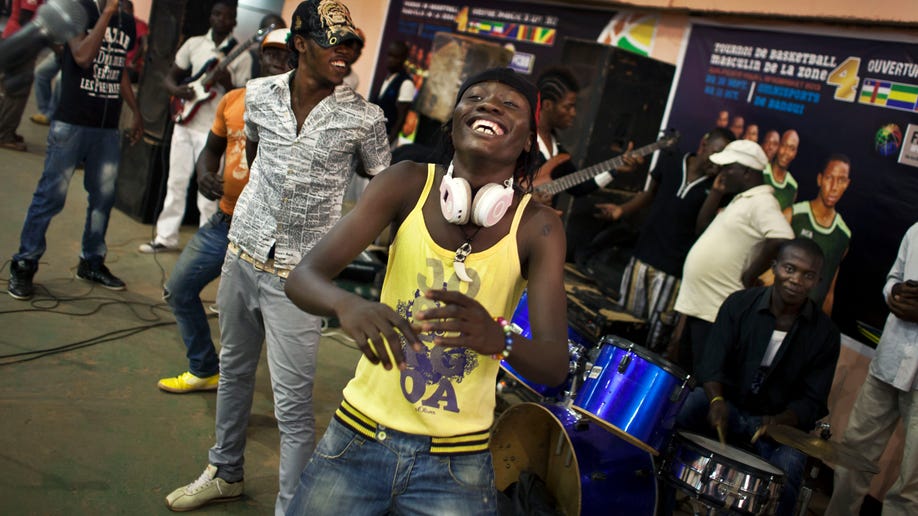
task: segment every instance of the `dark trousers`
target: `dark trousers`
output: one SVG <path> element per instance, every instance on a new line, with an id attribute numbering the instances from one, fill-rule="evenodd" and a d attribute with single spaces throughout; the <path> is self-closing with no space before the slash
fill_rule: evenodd
<path id="1" fill-rule="evenodd" d="M 703 349 L 713 323 L 691 316 L 685 316 L 686 320 L 679 344 L 679 348 L 678 365 L 690 374 L 694 375 L 697 370 L 697 366 L 703 354 Z"/>

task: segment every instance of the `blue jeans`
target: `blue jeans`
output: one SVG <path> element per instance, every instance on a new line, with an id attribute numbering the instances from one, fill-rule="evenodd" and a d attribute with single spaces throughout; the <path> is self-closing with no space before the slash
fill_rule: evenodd
<path id="1" fill-rule="evenodd" d="M 40 113 L 44 114 L 50 118 L 54 113 L 59 102 L 60 96 L 60 87 L 54 88 L 53 82 L 58 75 L 61 69 L 61 63 L 60 58 L 55 52 L 51 52 L 40 61 L 35 69 L 34 89 L 37 107 Z"/>
<path id="2" fill-rule="evenodd" d="M 24 260 L 36 264 L 46 249 L 46 232 L 52 218 L 63 209 L 69 185 L 76 165 L 84 161 L 84 186 L 88 194 L 88 204 L 82 242 L 81 258 L 100 263 L 104 260 L 107 250 L 105 239 L 111 210 L 115 200 L 115 187 L 120 157 L 120 134 L 117 128 L 107 129 L 69 124 L 53 120 L 48 133 L 48 148 L 42 174 L 28 210 L 22 231 L 19 252 L 14 256 L 14 260 Z"/>
<path id="3" fill-rule="evenodd" d="M 256 371 L 264 342 L 267 348 L 267 358 L 274 400 L 274 412 L 280 436 L 279 491 L 275 506 L 275 515 L 283 515 L 295 491 L 298 479 L 311 455 L 315 444 L 315 423 L 312 400 L 317 349 L 321 333 L 321 318 L 301 310 L 288 299 L 284 291 L 285 280 L 275 275 L 254 269 L 253 265 L 227 251 L 217 296 L 221 334 L 220 375 L 216 404 L 215 443 L 209 453 L 209 462 L 218 467 L 218 476 L 229 482 L 242 480 L 247 428 L 255 389 Z"/>
<path id="4" fill-rule="evenodd" d="M 320 516 L 338 514 L 356 515 L 415 514 L 444 515 L 494 515 L 497 511 L 492 459 L 489 452 L 448 456 L 430 455 L 430 437 L 406 434 L 377 425 L 376 439 L 369 439 L 332 419 L 312 458 L 303 472 L 295 495 L 287 511 L 287 516 Z"/>
<path id="5" fill-rule="evenodd" d="M 807 455 L 791 447 L 779 444 L 766 437 L 758 439 L 755 444 L 748 444 L 756 431 L 761 425 L 763 418 L 739 409 L 728 401 L 729 413 L 726 432 L 728 443 L 754 453 L 785 473 L 784 483 L 775 514 L 780 515 L 793 515 L 797 497 L 802 484 Z M 716 433 L 708 422 L 707 417 L 710 403 L 702 387 L 698 387 L 691 392 L 677 417 L 676 427 L 682 429 L 716 438 Z"/>
<path id="6" fill-rule="evenodd" d="M 198 231 L 184 248 L 165 287 L 164 298 L 172 309 L 187 351 L 186 355 L 189 361 L 189 371 L 196 376 L 203 378 L 217 374 L 219 370 L 219 361 L 213 342 L 207 315 L 199 295 L 207 284 L 219 277 L 226 254 L 231 216 L 218 210 Z"/>

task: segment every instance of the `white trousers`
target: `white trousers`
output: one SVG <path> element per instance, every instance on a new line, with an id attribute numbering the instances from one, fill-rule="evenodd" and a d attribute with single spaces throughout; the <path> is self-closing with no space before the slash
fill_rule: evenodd
<path id="1" fill-rule="evenodd" d="M 163 207 L 157 219 L 155 242 L 170 247 L 177 247 L 179 243 L 179 232 L 184 215 L 189 184 L 194 176 L 194 163 L 206 144 L 207 133 L 192 130 L 180 125 L 175 125 L 171 141 L 167 189 Z M 217 210 L 218 203 L 207 199 L 198 192 L 197 197 L 197 207 L 200 213 L 199 226 L 203 226 Z"/>

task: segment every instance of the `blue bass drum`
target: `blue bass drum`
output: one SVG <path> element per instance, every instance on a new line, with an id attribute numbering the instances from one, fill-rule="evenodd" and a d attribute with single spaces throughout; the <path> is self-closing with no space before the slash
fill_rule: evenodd
<path id="1" fill-rule="evenodd" d="M 557 503 L 557 509 L 568 516 L 622 514 L 632 516 L 651 516 L 655 514 L 657 502 L 657 487 L 653 462 L 650 454 L 607 431 L 594 421 L 560 405 L 548 405 L 533 403 L 520 403 L 509 408 L 499 417 L 492 431 L 489 445 L 494 467 L 496 487 L 502 491 L 518 480 L 522 471 L 534 473 L 542 479 Z"/>

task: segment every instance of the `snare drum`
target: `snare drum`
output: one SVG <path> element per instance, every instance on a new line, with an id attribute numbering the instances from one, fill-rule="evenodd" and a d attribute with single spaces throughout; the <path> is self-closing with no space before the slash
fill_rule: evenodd
<path id="1" fill-rule="evenodd" d="M 782 471 L 758 457 L 739 449 L 696 434 L 679 431 L 674 438 L 667 457 L 663 461 L 660 472 L 662 477 L 710 506 L 750 515 L 769 514 L 773 513 L 784 482 L 784 475 Z"/>
<path id="2" fill-rule="evenodd" d="M 502 491 L 518 480 L 522 471 L 528 471 L 540 477 L 556 501 L 560 511 L 569 516 L 619 514 L 652 516 L 656 512 L 657 488 L 651 456 L 646 452 L 617 437 L 588 418 L 583 418 L 576 412 L 559 405 L 547 405 L 532 403 L 521 403 L 508 408 L 497 421 L 491 434 L 489 447 L 493 458 L 496 487 Z"/>
<path id="3" fill-rule="evenodd" d="M 627 340 L 613 336 L 607 336 L 602 339 L 599 355 L 586 373 L 586 377 L 576 396 L 574 408 L 596 419 L 610 430 L 617 433 L 623 438 L 653 454 L 658 454 L 664 447 L 671 435 L 676 416 L 678 412 L 694 385 L 694 380 L 678 367 L 652 352 Z"/>

